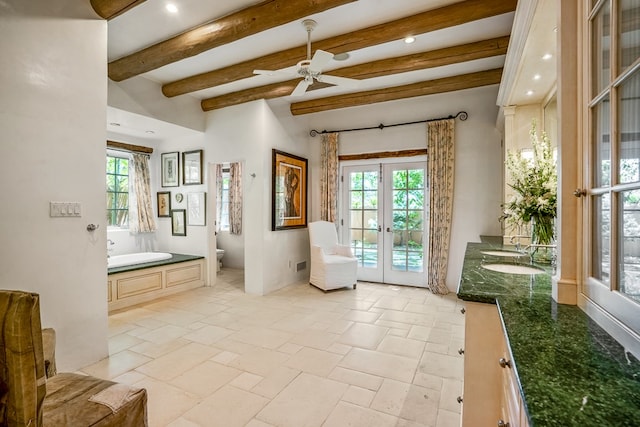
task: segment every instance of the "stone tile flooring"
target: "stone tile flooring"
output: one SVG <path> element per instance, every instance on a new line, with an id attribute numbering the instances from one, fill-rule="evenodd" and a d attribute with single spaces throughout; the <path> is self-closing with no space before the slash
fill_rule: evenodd
<path id="1" fill-rule="evenodd" d="M 436 296 L 423 289 L 360 282 L 356 290 L 346 289 L 324 293 L 306 283 L 292 285 L 266 296 L 254 296 L 243 293 L 243 271 L 224 269 L 219 273 L 216 286 L 185 292 L 113 314 L 109 318 L 109 341 L 110 357 L 83 369 L 85 373 L 145 388 L 148 392 L 148 417 L 150 426 L 290 427 L 333 426 L 459 427 L 461 409 L 455 398 L 462 394 L 463 358 L 458 353 L 464 341 L 464 318 L 460 311 L 462 304 L 454 295 Z"/>

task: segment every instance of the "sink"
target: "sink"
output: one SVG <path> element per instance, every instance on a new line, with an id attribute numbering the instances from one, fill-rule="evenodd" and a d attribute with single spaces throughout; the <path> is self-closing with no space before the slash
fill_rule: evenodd
<path id="1" fill-rule="evenodd" d="M 514 251 L 494 250 L 491 250 L 487 251 L 482 251 L 481 253 L 483 254 L 495 256 L 506 257 L 519 257 L 526 256 L 526 254 L 519 252 Z"/>
<path id="2" fill-rule="evenodd" d="M 497 263 L 493 264 L 485 264 L 481 266 L 488 270 L 494 271 L 502 273 L 518 274 L 525 275 L 533 275 L 537 274 L 544 273 L 544 270 L 533 266 L 516 264 L 504 264 Z"/>

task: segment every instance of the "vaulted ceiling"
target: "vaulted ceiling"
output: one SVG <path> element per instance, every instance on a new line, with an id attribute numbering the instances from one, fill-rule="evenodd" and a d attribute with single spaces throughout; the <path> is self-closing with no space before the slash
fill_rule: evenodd
<path id="1" fill-rule="evenodd" d="M 109 78 L 117 82 L 140 76 L 160 83 L 166 97 L 190 96 L 200 100 L 203 112 L 259 99 L 273 99 L 290 104 L 292 113 L 296 115 L 500 83 L 517 0 L 262 0 L 171 0 L 178 10 L 172 13 L 165 8 L 169 0 L 90 0 L 94 10 L 108 21 Z M 359 80 L 356 85 L 334 86 L 327 83 L 315 83 L 301 96 L 290 95 L 303 77 L 296 77 L 296 64 L 307 57 L 307 31 L 301 22 L 311 18 L 318 24 L 311 34 L 311 55 L 319 48 L 334 55 L 323 69 L 323 74 Z M 270 75 L 253 75 L 255 69 L 281 71 Z M 404 43 L 407 36 L 415 37 L 414 43 Z"/>

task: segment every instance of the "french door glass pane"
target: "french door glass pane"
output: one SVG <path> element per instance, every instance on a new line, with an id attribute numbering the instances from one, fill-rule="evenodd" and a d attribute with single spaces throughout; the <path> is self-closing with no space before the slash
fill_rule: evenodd
<path id="1" fill-rule="evenodd" d="M 619 266 L 619 291 L 640 302 L 640 190 L 622 191 L 619 198 L 620 202 L 621 221 L 623 234 L 619 239 L 620 246 L 618 255 L 620 259 Z"/>
<path id="2" fill-rule="evenodd" d="M 610 106 L 609 97 L 607 96 L 593 107 L 593 118 L 594 160 L 595 162 L 593 170 L 594 176 L 594 187 L 605 187 L 611 184 L 610 175 L 611 177 L 610 126 L 610 115 L 609 117 Z"/>
<path id="3" fill-rule="evenodd" d="M 622 71 L 635 62 L 640 55 L 640 8 L 637 0 L 620 0 L 621 13 L 619 15 L 618 59 L 620 71 Z"/>
<path id="4" fill-rule="evenodd" d="M 610 11 L 609 2 L 604 2 L 600 9 L 594 17 L 591 23 L 592 39 L 592 98 L 608 86 L 610 79 L 610 68 L 609 64 L 610 50 L 610 28 L 609 19 Z"/>
<path id="5" fill-rule="evenodd" d="M 618 114 L 619 119 L 620 139 L 618 153 L 619 159 L 619 183 L 625 183 L 636 182 L 640 181 L 640 72 L 637 72 L 623 82 L 619 89 Z"/>
<path id="6" fill-rule="evenodd" d="M 393 241 L 392 269 L 402 271 L 423 272 L 423 245 L 422 238 L 424 230 L 424 199 L 425 189 L 423 168 L 414 170 L 393 170 L 393 228 L 394 232 Z"/>
<path id="7" fill-rule="evenodd" d="M 591 275 L 602 282 L 608 284 L 610 280 L 610 242 L 611 232 L 610 211 L 611 207 L 610 199 L 610 195 L 607 193 L 602 195 L 593 196 L 592 204 L 593 208 L 592 217 L 593 219 L 592 224 L 592 236 L 593 240 L 592 245 L 592 271 Z"/>
<path id="8" fill-rule="evenodd" d="M 363 172 L 350 172 L 349 181 L 350 186 L 349 191 L 350 208 L 349 212 L 350 220 L 350 245 L 354 254 L 358 260 L 359 265 L 365 267 L 377 268 L 378 262 L 378 245 L 377 241 L 378 237 L 378 215 L 377 211 L 378 199 L 378 172 L 367 171 Z"/>

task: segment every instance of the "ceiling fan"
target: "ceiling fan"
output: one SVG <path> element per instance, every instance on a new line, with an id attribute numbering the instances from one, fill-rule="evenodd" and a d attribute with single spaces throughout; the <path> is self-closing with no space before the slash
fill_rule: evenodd
<path id="1" fill-rule="evenodd" d="M 293 74 L 289 72 L 282 71 L 260 70 L 254 70 L 254 74 L 261 75 L 286 75 L 290 77 L 302 76 L 303 80 L 299 82 L 291 94 L 291 96 L 300 96 L 304 94 L 310 85 L 314 84 L 314 80 L 325 83 L 350 87 L 354 87 L 358 82 L 358 80 L 349 78 L 327 75 L 322 74 L 322 70 L 334 56 L 333 54 L 319 49 L 315 51 L 313 57 L 311 57 L 311 33 L 317 25 L 316 21 L 310 19 L 301 21 L 307 32 L 307 58 L 301 61 L 296 64 L 296 70 Z"/>

